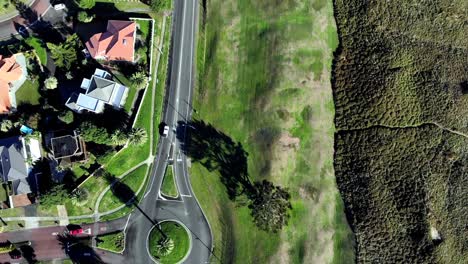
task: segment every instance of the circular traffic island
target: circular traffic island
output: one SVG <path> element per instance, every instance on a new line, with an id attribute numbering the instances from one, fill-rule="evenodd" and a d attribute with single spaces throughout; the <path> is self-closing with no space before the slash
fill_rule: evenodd
<path id="1" fill-rule="evenodd" d="M 185 227 L 179 223 L 174 221 L 162 221 L 152 228 L 148 237 L 148 250 L 151 256 L 161 264 L 175 264 L 181 262 L 185 258 L 189 251 L 190 247 L 190 236 Z"/>

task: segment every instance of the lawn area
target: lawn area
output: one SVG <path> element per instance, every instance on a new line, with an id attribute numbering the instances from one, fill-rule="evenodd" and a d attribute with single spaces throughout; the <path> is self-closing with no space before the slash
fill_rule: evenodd
<path id="1" fill-rule="evenodd" d="M 167 237 L 172 240 L 173 246 L 167 246 L 172 249 L 167 255 L 163 255 L 158 252 L 157 247 L 158 241 L 164 238 L 159 231 L 155 228 L 153 228 L 150 234 L 149 239 L 149 248 L 150 254 L 162 264 L 172 264 L 177 263 L 183 259 L 188 252 L 190 245 L 190 237 L 184 227 L 175 222 L 169 221 L 164 222 L 160 223 L 160 228 Z"/>
<path id="2" fill-rule="evenodd" d="M 20 217 L 24 216 L 25 212 L 24 213 L 24 208 L 18 207 L 17 208 L 13 208 L 5 209 L 0 210 L 0 217 Z"/>
<path id="3" fill-rule="evenodd" d="M 148 165 L 142 165 L 124 177 L 121 182 L 129 187 L 132 191 L 136 193 L 141 185 L 142 185 L 144 180 L 147 173 Z M 111 190 L 108 190 L 105 194 L 99 206 L 99 210 L 101 213 L 117 208 L 123 204 L 119 199 L 119 198 L 115 196 Z"/>
<path id="4" fill-rule="evenodd" d="M 118 10 L 125 12 L 146 11 L 150 11 L 150 10 L 149 6 L 139 1 L 123 1 L 105 0 L 98 0 L 95 2 L 100 3 L 98 2 L 107 3 L 113 3 Z"/>
<path id="5" fill-rule="evenodd" d="M 129 214 L 135 208 L 127 206 L 115 212 L 104 216 L 99 219 L 102 221 L 108 221 L 112 220 L 117 219 L 124 216 Z M 148 187 L 150 177 L 146 177 L 145 185 L 142 190 L 144 190 L 143 191 L 137 194 L 137 200 L 140 201 L 141 201 L 145 192 L 145 191 Z M 151 170 L 151 166 L 149 170 L 150 172 Z"/>
<path id="6" fill-rule="evenodd" d="M 96 246 L 101 249 L 107 250 L 115 252 L 119 252 L 123 251 L 125 244 L 125 236 L 123 232 L 117 232 L 115 233 L 108 234 L 97 236 L 96 242 L 97 240 L 97 242 Z"/>
<path id="7" fill-rule="evenodd" d="M 25 222 L 26 221 L 20 220 L 18 221 L 10 221 L 6 222 L 8 223 L 7 225 L 3 225 L 3 223 L 0 223 L 0 233 L 5 232 L 16 231 L 20 230 L 24 230 Z"/>
<path id="8" fill-rule="evenodd" d="M 73 200 L 69 199 L 64 203 L 66 207 L 69 216 L 76 216 L 90 214 L 94 213 L 94 207 L 99 196 L 102 191 L 108 186 L 108 182 L 103 177 L 99 177 L 93 176 L 87 180 L 80 188 L 85 189 L 88 194 L 86 201 L 80 203 Z"/>
<path id="9" fill-rule="evenodd" d="M 6 184 L 1 184 L 0 189 L 0 201 L 3 202 L 8 201 L 8 190 L 5 188 L 8 188 Z"/>
<path id="10" fill-rule="evenodd" d="M 21 105 L 23 103 L 34 105 L 38 105 L 39 104 L 39 100 L 41 96 L 39 93 L 39 81 L 36 80 L 34 83 L 29 80 L 26 80 L 22 86 L 18 89 L 15 95 L 16 95 L 16 99 L 17 105 Z"/>
<path id="11" fill-rule="evenodd" d="M 25 39 L 25 43 L 32 48 L 33 48 L 37 55 L 42 65 L 47 65 L 47 51 L 45 45 L 40 39 L 34 37 L 30 37 Z"/>
<path id="12" fill-rule="evenodd" d="M 173 171 L 173 167 L 172 165 L 168 165 L 166 169 L 161 189 L 161 191 L 164 195 L 172 197 L 177 197 L 178 193 L 174 176 Z"/>
<path id="13" fill-rule="evenodd" d="M 197 50 L 197 86 L 194 96 L 195 119 L 201 119 L 228 135 L 235 142 L 239 142 L 248 154 L 247 163 L 249 177 L 252 182 L 266 179 L 289 190 L 292 208 L 287 226 L 279 233 L 268 233 L 260 230 L 253 224 L 249 208 L 230 201 L 217 171 L 209 171 L 199 163 L 192 164 L 191 180 L 194 191 L 207 216 L 213 231 L 215 252 L 225 263 L 271 263 L 281 259 L 281 263 L 348 263 L 353 261 L 352 233 L 344 219 L 342 202 L 338 194 L 333 170 L 334 136 L 334 111 L 330 77 L 332 57 L 337 41 L 332 2 L 320 1 L 283 1 L 272 8 L 268 0 L 255 1 L 239 0 L 229 2 L 214 0 L 209 2 L 206 27 L 200 26 Z"/>
<path id="14" fill-rule="evenodd" d="M 140 35 L 142 40 L 149 40 L 148 37 L 150 37 L 151 29 L 151 21 L 149 20 L 144 20 L 138 19 L 136 20 L 135 20 L 138 26 L 138 32 Z"/>

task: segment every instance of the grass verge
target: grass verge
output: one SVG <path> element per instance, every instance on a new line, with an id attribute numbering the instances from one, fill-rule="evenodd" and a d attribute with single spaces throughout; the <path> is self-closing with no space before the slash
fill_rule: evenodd
<path id="1" fill-rule="evenodd" d="M 173 171 L 173 167 L 172 165 L 168 165 L 166 169 L 161 189 L 162 194 L 163 194 L 170 197 L 174 197 L 174 198 L 178 196 L 178 193 L 175 181 L 175 179 Z"/>
<path id="2" fill-rule="evenodd" d="M 145 175 L 147 174 L 147 170 L 148 166 L 146 165 L 142 165 L 136 169 L 125 176 L 121 181 L 121 182 L 129 187 L 132 191 L 136 193 L 139 187 L 143 184 L 143 180 L 145 180 Z M 123 205 L 122 201 L 109 189 L 105 194 L 100 203 L 99 208 L 99 212 L 104 212 L 109 211 Z"/>
<path id="3" fill-rule="evenodd" d="M 167 255 L 161 254 L 161 252 L 157 250 L 158 243 L 163 237 L 156 227 L 152 229 L 152 230 L 149 236 L 149 248 L 150 254 L 162 264 L 171 264 L 180 262 L 186 255 L 190 246 L 190 237 L 188 233 L 184 227 L 175 222 L 168 221 L 160 223 L 160 228 L 165 235 L 173 242 L 172 250 Z M 168 248 L 172 248 L 169 245 Z"/>
<path id="4" fill-rule="evenodd" d="M 123 251 L 124 250 L 125 242 L 125 236 L 123 232 L 118 232 L 114 233 L 97 236 L 97 242 L 96 246 L 101 249 L 119 253 Z"/>

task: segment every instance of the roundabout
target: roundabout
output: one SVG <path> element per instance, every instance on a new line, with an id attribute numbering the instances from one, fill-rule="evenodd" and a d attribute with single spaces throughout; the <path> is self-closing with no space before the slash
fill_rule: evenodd
<path id="1" fill-rule="evenodd" d="M 155 262 L 163 264 L 173 264 L 180 263 L 187 257 L 191 247 L 191 236 L 186 227 L 181 222 L 172 220 L 168 220 L 157 223 L 159 224 L 153 226 L 148 235 L 147 242 L 147 249 L 149 254 L 153 260 Z"/>

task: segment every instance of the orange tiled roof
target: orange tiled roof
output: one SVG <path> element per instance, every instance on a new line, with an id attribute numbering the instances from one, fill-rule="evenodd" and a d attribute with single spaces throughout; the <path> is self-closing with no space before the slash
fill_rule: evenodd
<path id="1" fill-rule="evenodd" d="M 6 58 L 0 55 L 0 113 L 8 112 L 11 106 L 10 98 L 9 95 L 10 83 L 19 79 L 23 73 L 20 65 L 16 63 L 15 57 L 13 56 Z"/>
<path id="2" fill-rule="evenodd" d="M 88 50 L 93 58 L 100 57 L 105 57 L 109 60 L 118 60 L 133 61 L 134 57 L 134 44 L 135 40 L 134 38 L 136 27 L 136 23 L 132 21 L 128 21 L 108 20 L 107 31 L 103 33 L 98 33 L 92 36 L 89 41 L 86 42 L 86 46 Z"/>

